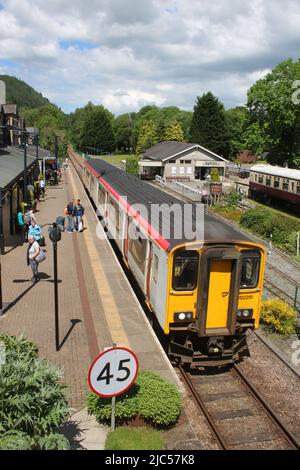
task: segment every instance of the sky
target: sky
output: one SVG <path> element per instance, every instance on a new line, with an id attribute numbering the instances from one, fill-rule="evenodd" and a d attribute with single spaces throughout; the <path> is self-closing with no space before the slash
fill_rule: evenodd
<path id="1" fill-rule="evenodd" d="M 297 59 L 300 54 L 300 0 L 94 0 L 0 0 L 0 74 L 12 75 L 22 79 L 68 113 L 90 101 L 96 104 L 102 104 L 116 115 L 137 110 L 146 105 L 168 106 L 172 105 L 187 110 L 192 110 L 197 97 L 211 90 L 224 104 L 226 109 L 247 103 L 247 91 L 254 82 L 268 73 L 276 64 L 290 57 Z"/>

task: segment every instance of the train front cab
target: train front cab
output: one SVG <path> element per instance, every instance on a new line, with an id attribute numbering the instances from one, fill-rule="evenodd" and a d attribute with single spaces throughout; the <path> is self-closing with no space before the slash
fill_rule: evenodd
<path id="1" fill-rule="evenodd" d="M 237 242 L 230 244 L 226 243 L 206 244 L 200 248 L 194 245 L 178 247 L 172 251 L 170 256 L 168 309 L 165 333 L 170 336 L 169 347 L 169 355 L 178 361 L 198 366 L 210 366 L 230 364 L 241 356 L 247 354 L 246 337 L 245 333 L 248 328 L 253 329 L 259 327 L 259 316 L 263 285 L 265 251 L 262 246 L 252 243 Z"/>

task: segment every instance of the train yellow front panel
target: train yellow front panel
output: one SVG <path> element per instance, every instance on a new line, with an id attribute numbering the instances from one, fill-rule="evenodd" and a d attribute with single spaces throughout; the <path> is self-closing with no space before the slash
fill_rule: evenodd
<path id="1" fill-rule="evenodd" d="M 227 324 L 228 309 L 229 305 L 230 289 L 232 265 L 232 261 L 226 260 L 213 260 L 210 265 L 210 276 L 209 285 L 208 302 L 207 315 L 206 328 L 226 328 Z"/>

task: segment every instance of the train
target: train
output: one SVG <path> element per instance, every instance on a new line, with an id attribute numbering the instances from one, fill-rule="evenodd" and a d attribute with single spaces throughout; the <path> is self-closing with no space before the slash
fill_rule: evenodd
<path id="1" fill-rule="evenodd" d="M 181 210 L 190 213 L 185 218 L 193 224 L 200 204 L 194 204 L 187 208 L 183 202 L 101 159 L 91 158 L 84 161 L 73 150 L 68 153 L 108 232 L 113 234 L 118 248 L 128 268 L 132 273 L 143 295 L 152 315 L 156 318 L 166 340 L 168 355 L 173 362 L 195 368 L 223 366 L 231 364 L 248 354 L 246 331 L 258 328 L 263 286 L 265 259 L 265 247 L 252 241 L 248 237 L 204 210 L 200 222 L 201 236 L 194 229 L 194 239 L 181 231 L 182 223 Z M 150 212 L 154 206 L 159 208 L 159 215 Z M 175 207 L 170 217 L 170 208 L 174 208 Z M 147 210 L 151 217 L 144 215 Z"/>
<path id="2" fill-rule="evenodd" d="M 249 194 L 253 199 L 261 198 L 268 203 L 272 201 L 282 201 L 290 205 L 293 210 L 300 212 L 300 170 L 281 167 L 264 164 L 258 164 L 250 167 Z"/>

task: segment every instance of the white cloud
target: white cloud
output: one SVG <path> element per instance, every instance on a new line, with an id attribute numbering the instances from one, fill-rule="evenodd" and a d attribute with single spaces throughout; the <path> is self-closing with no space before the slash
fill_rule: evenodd
<path id="1" fill-rule="evenodd" d="M 90 100 L 96 103 L 102 103 L 115 113 L 135 110 L 148 103 L 160 105 L 177 105 L 186 109 L 192 109 L 196 96 L 210 90 L 225 102 L 226 107 L 245 103 L 248 89 L 256 79 L 260 78 L 276 64 L 290 56 L 298 58 L 300 37 L 300 8 L 298 0 L 286 0 L 283 8 L 281 0 L 253 0 L 247 3 L 236 0 L 204 0 L 197 2 L 190 0 L 92 0 L 87 2 L 60 0 L 1 0 L 4 9 L 0 9 L 0 72 L 15 74 L 26 81 L 68 112 Z"/>

